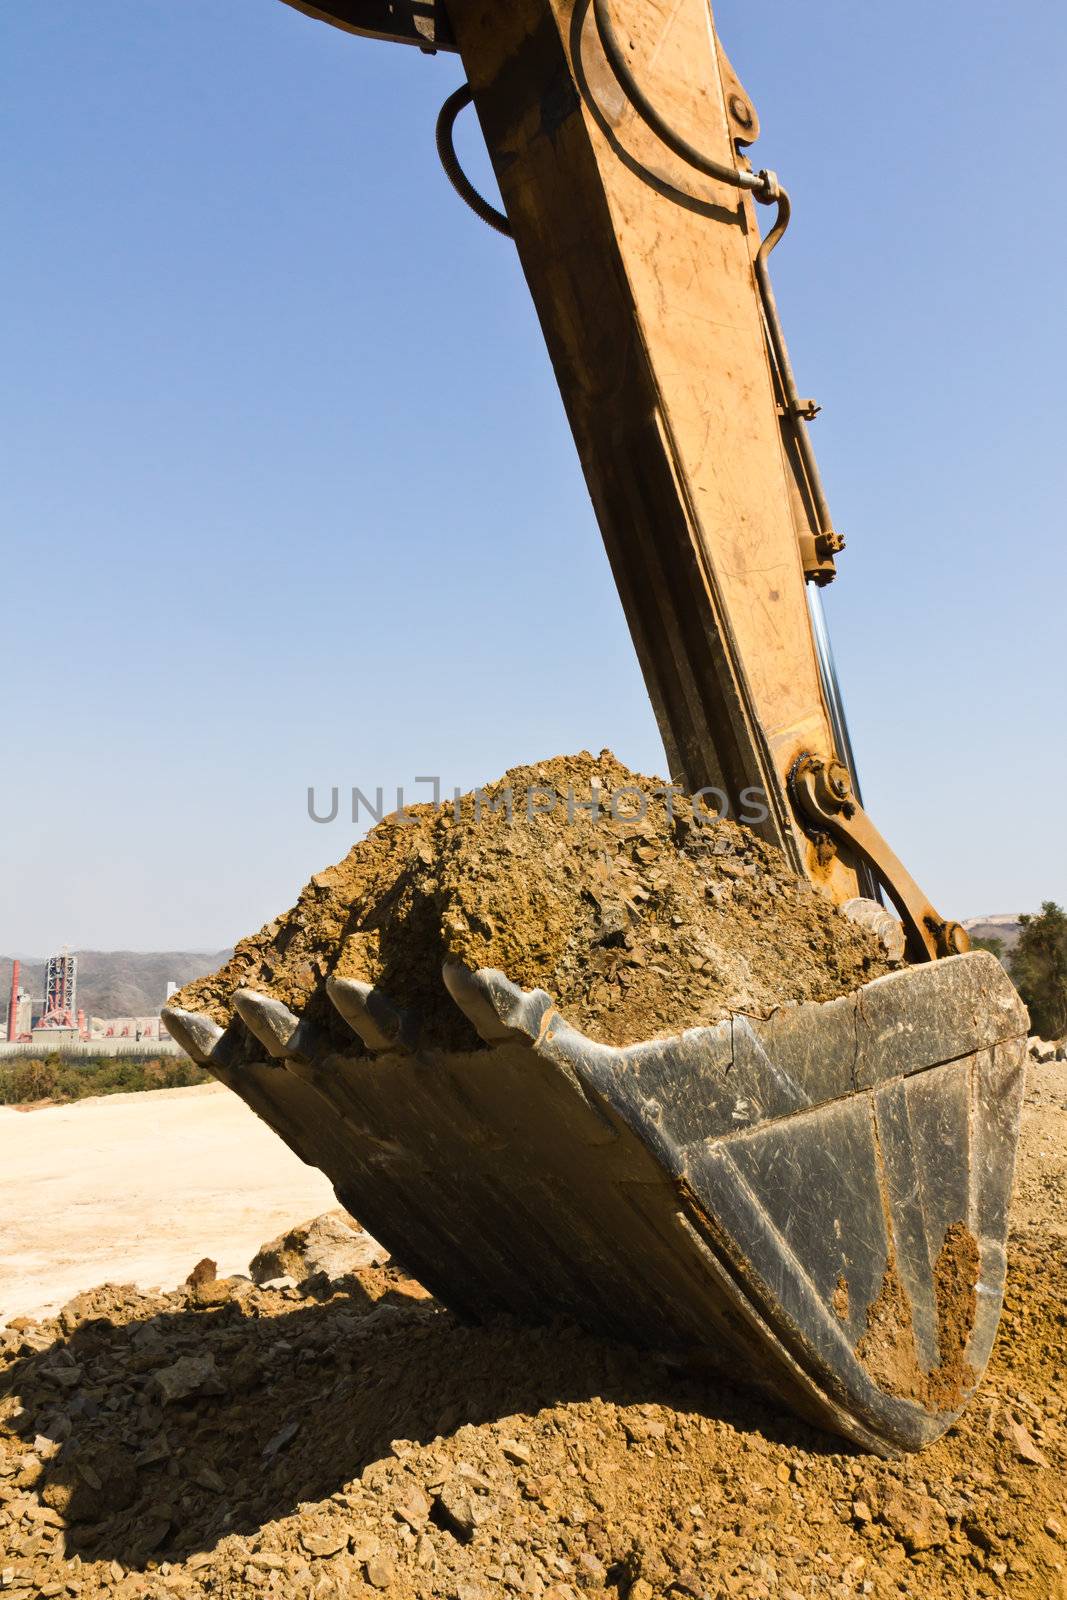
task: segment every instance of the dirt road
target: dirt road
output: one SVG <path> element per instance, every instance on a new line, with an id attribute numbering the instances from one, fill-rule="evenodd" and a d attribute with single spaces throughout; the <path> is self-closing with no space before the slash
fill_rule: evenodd
<path id="1" fill-rule="evenodd" d="M 286 1227 L 336 1206 L 331 1187 L 321 1173 L 303 1165 L 243 1103 L 219 1084 L 115 1096 L 23 1112 L 0 1108 L 0 1324 L 19 1314 L 44 1315 L 54 1311 L 86 1285 L 107 1281 L 173 1288 L 205 1254 L 216 1259 L 223 1274 L 243 1272 L 260 1244 Z"/>

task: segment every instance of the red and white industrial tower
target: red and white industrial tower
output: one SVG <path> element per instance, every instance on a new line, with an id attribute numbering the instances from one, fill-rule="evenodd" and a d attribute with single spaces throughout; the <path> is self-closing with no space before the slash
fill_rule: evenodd
<path id="1" fill-rule="evenodd" d="M 7 1035 L 8 1042 L 18 1042 L 18 1017 L 20 994 L 20 963 L 18 959 L 13 960 L 8 1020 Z"/>
<path id="2" fill-rule="evenodd" d="M 76 986 L 77 958 L 65 948 L 60 954 L 50 957 L 47 962 L 45 982 L 44 1010 L 37 1025 L 37 1029 L 74 1029 L 76 1025 Z"/>

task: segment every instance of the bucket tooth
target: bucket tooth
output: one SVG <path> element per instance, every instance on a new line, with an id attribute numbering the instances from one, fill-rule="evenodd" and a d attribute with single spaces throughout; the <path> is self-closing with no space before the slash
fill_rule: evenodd
<path id="1" fill-rule="evenodd" d="M 315 1053 L 317 1041 L 309 1037 L 308 1027 L 282 1002 L 249 989 L 239 989 L 234 996 L 234 1002 L 239 1018 L 273 1059 L 280 1060 L 297 1057 L 305 1057 Z"/>
<path id="2" fill-rule="evenodd" d="M 209 1016 L 169 1006 L 163 1009 L 162 1020 L 168 1032 L 191 1059 L 199 1065 L 208 1065 L 217 1044 L 225 1031 Z"/>
<path id="3" fill-rule="evenodd" d="M 451 997 L 484 1041 L 490 1045 L 515 1042 L 533 1045 L 550 1033 L 553 1021 L 562 1022 L 550 996 L 542 990 L 522 991 L 501 973 L 493 969 L 472 970 L 459 963 L 447 962 L 442 969 L 442 978 Z"/>
<path id="4" fill-rule="evenodd" d="M 416 1030 L 410 1017 L 400 1011 L 382 991 L 363 981 L 340 977 L 330 977 L 326 984 L 328 997 L 340 1015 L 373 1054 L 389 1051 L 403 1052 L 414 1048 Z"/>

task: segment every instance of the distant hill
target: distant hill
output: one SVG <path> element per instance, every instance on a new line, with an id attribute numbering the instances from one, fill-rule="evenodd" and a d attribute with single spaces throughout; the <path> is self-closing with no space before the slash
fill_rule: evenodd
<path id="1" fill-rule="evenodd" d="M 79 950 L 77 1003 L 87 1016 L 157 1016 L 165 1003 L 167 982 L 174 980 L 179 986 L 214 971 L 233 954 L 228 949 L 216 952 L 108 952 Z M 43 1006 L 45 960 L 22 960 L 20 982 L 33 995 L 35 1020 Z M 0 957 L 0 1021 L 5 1017 L 10 992 L 12 957 Z"/>
<path id="2" fill-rule="evenodd" d="M 993 915 L 965 920 L 962 925 L 973 938 L 998 939 L 1003 943 L 1005 954 L 1010 953 L 1018 941 L 1020 933 L 1019 915 L 1004 915 Z"/>

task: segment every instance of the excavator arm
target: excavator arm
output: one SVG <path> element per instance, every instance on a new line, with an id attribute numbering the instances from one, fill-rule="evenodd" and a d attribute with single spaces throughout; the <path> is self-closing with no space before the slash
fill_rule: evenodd
<path id="1" fill-rule="evenodd" d="M 817 591 L 832 579 L 843 541 L 834 528 L 807 431 L 817 406 L 798 394 L 770 282 L 769 257 L 789 223 L 789 197 L 773 172 L 754 172 L 745 152 L 759 136 L 758 116 L 718 41 L 707 0 L 513 0 L 506 6 L 451 0 L 447 11 L 430 3 L 357 0 L 316 7 L 299 0 L 299 9 L 368 35 L 461 52 L 470 88 L 450 98 L 438 132 L 442 156 L 457 188 L 488 221 L 513 237 L 537 310 L 674 778 L 690 792 L 710 791 L 714 808 L 744 813 L 801 873 L 843 905 L 884 887 L 902 916 L 913 960 L 966 950 L 964 931 L 938 915 L 865 815 Z M 504 200 L 504 217 L 473 194 L 455 159 L 451 124 L 472 97 Z"/>

